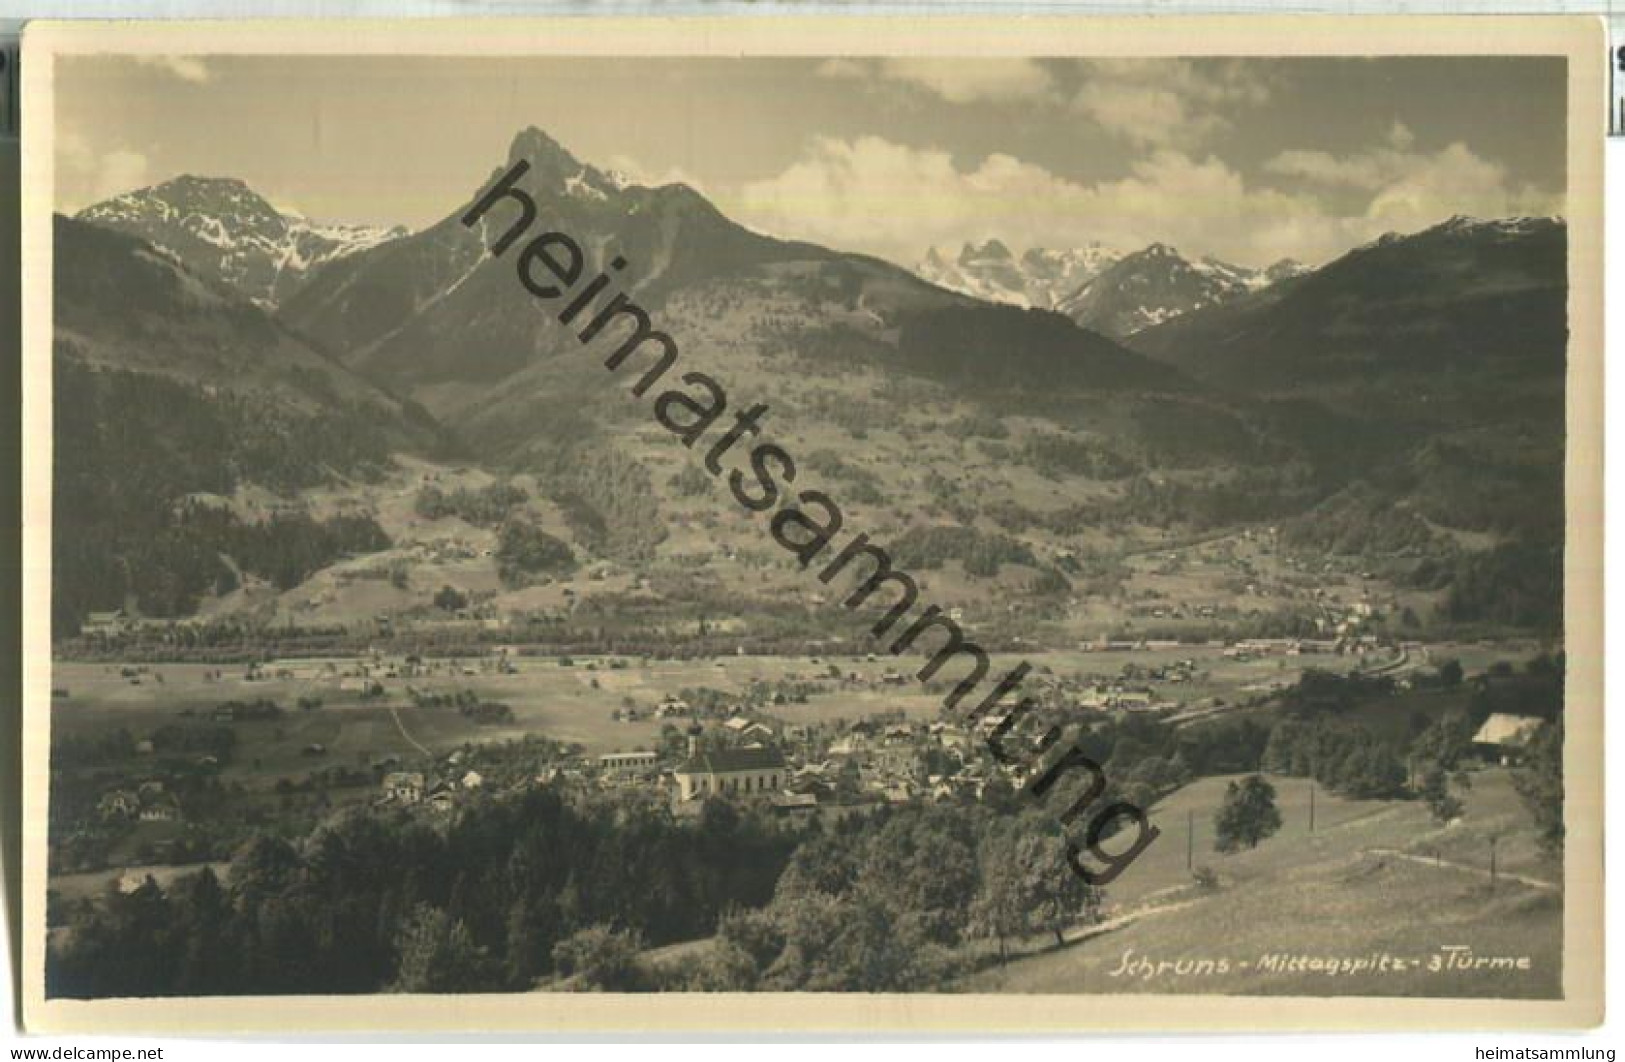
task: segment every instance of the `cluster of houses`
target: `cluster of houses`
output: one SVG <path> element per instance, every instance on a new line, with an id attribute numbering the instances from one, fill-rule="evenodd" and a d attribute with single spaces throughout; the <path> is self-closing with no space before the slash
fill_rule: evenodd
<path id="1" fill-rule="evenodd" d="M 518 649 L 511 646 L 496 646 L 488 653 L 479 656 L 445 658 L 425 657 L 415 653 L 384 654 L 376 649 L 358 658 L 314 658 L 265 662 L 249 662 L 244 673 L 244 681 L 290 680 L 326 684 L 342 692 L 382 694 L 384 681 L 440 677 L 474 677 L 482 675 L 511 675 L 517 673 Z"/>
<path id="2" fill-rule="evenodd" d="M 456 777 L 441 777 L 430 779 L 424 772 L 399 770 L 386 773 L 381 781 L 380 794 L 375 803 L 380 806 L 420 807 L 440 811 L 449 811 L 461 796 L 482 789 L 485 778 L 477 771 L 470 769 Z"/>
<path id="3" fill-rule="evenodd" d="M 1337 637 L 1317 639 L 1303 638 L 1260 638 L 1239 640 L 1225 647 L 1224 656 L 1231 659 L 1242 660 L 1259 659 L 1277 656 L 1326 655 L 1355 655 L 1373 652 L 1381 648 L 1381 641 L 1374 635 L 1343 634 Z"/>
<path id="4" fill-rule="evenodd" d="M 180 805 L 174 794 L 167 789 L 161 780 L 149 780 L 129 788 L 118 788 L 104 794 L 98 804 L 98 814 L 104 822 L 166 822 L 179 820 L 181 816 Z"/>
<path id="5" fill-rule="evenodd" d="M 679 817 L 697 817 L 706 800 L 717 797 L 766 806 L 785 818 L 829 817 L 836 820 L 879 803 L 980 797 L 988 783 L 1011 770 L 996 764 L 986 752 L 986 735 L 948 721 L 909 722 L 897 717 L 876 717 L 840 725 L 814 726 L 789 725 L 765 716 L 737 715 L 707 727 L 691 720 L 683 747 L 609 752 L 598 756 L 570 755 L 518 784 L 545 783 L 597 790 L 639 789 L 660 791 Z M 447 812 L 489 782 L 477 771 L 462 769 L 456 752 L 442 762 L 418 769 L 390 763 L 381 772 L 375 805 Z M 998 722 L 996 714 L 981 725 L 989 729 Z"/>
<path id="6" fill-rule="evenodd" d="M 706 800 L 717 797 L 767 806 L 786 819 L 840 818 L 886 802 L 979 800 L 996 780 L 1018 788 L 1025 780 L 1017 766 L 998 763 L 988 752 L 988 737 L 1003 719 L 997 708 L 969 727 L 948 720 L 910 721 L 897 711 L 848 723 L 794 725 L 745 710 L 705 727 L 682 699 L 667 697 L 654 709 L 664 719 L 689 719 L 685 746 L 611 752 L 592 757 L 571 753 L 512 785 L 551 783 L 599 789 L 653 789 L 663 794 L 678 816 L 697 816 Z M 394 756 L 373 765 L 379 783 L 374 805 L 445 814 L 489 784 L 460 749 L 429 765 L 406 767 Z M 1148 688 L 1133 683 L 1143 673 L 1166 681 L 1195 667 L 1189 660 L 1154 668 L 1132 667 L 1122 679 L 1082 687 L 1049 676 L 1038 679 L 1045 691 L 1076 707 L 1121 711 L 1163 708 Z M 103 822 L 168 822 L 182 819 L 180 804 L 162 781 L 151 780 L 106 791 L 96 809 Z M 1489 716 L 1475 734 L 1472 743 L 1486 762 L 1515 767 L 1546 722 L 1539 716 L 1498 713 Z M 261 705 L 238 705 L 231 708 L 254 712 Z"/>
<path id="7" fill-rule="evenodd" d="M 686 751 L 680 757 L 644 750 L 604 754 L 577 776 L 607 787 L 665 786 L 677 814 L 695 814 L 705 799 L 718 796 L 768 804 L 785 816 L 833 815 L 837 818 L 860 808 L 886 802 L 979 798 L 988 784 L 1013 770 L 995 763 L 987 753 L 986 734 L 948 721 L 911 722 L 896 718 L 875 717 L 834 728 L 785 725 L 769 718 L 736 715 L 708 733 L 697 724 L 689 726 Z M 991 730 L 1000 721 L 997 712 L 981 720 L 980 729 Z"/>

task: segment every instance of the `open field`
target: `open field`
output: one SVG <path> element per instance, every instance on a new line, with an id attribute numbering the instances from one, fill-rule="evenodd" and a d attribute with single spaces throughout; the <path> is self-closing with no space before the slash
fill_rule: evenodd
<path id="1" fill-rule="evenodd" d="M 413 738 L 437 752 L 470 741 L 497 740 L 529 733 L 584 745 L 589 754 L 649 747 L 667 722 L 647 716 L 661 698 L 688 689 L 710 688 L 741 695 L 750 682 L 817 677 L 824 669 L 807 661 L 766 658 L 637 663 L 613 670 L 606 659 L 577 658 L 567 666 L 555 659 L 522 658 L 516 675 L 485 670 L 384 681 L 385 696 L 371 701 L 338 689 L 338 681 L 277 678 L 244 681 L 240 668 L 226 672 L 218 682 L 204 677 L 215 670 L 201 665 L 161 665 L 138 686 L 121 677 L 117 665 L 61 663 L 52 682 L 68 694 L 53 701 L 52 720 L 58 734 L 90 734 L 107 727 L 125 726 L 139 737 L 190 708 L 200 716 L 224 701 L 267 698 L 289 709 L 278 721 L 234 723 L 243 737 L 239 759 L 258 755 L 268 770 L 289 765 L 286 758 L 313 742 L 325 744 L 333 754 L 362 750 L 407 755 L 414 750 L 400 735 L 389 713 L 392 706 Z M 834 683 L 830 694 L 772 709 L 789 722 L 849 719 L 895 709 L 917 718 L 933 717 L 941 701 L 917 685 L 881 687 L 878 678 L 890 663 L 843 660 L 842 671 L 873 676 L 875 683 Z M 512 725 L 478 726 L 450 708 L 414 708 L 405 686 L 434 694 L 470 690 L 482 699 L 510 704 L 516 717 Z M 612 714 L 629 703 L 645 714 L 633 722 L 616 721 Z M 320 697 L 323 706 L 306 712 L 293 708 L 299 697 Z"/>
<path id="2" fill-rule="evenodd" d="M 1476 774 L 1459 826 L 1438 827 L 1420 802 L 1352 801 L 1316 793 L 1314 831 L 1308 831 L 1309 781 L 1274 778 L 1284 826 L 1256 849 L 1224 856 L 1212 850 L 1212 823 L 1227 778 L 1204 778 L 1162 801 L 1151 814 L 1164 833 L 1108 891 L 1107 924 L 1122 926 L 967 978 L 960 987 L 974 991 L 1263 993 L 1284 995 L 1456 995 L 1480 998 L 1554 997 L 1560 991 L 1562 886 L 1559 865 L 1541 856 L 1505 770 L 1486 770 Z M 1219 889 L 1205 894 L 1194 887 L 1186 867 L 1186 833 L 1193 812 L 1195 863 L 1219 874 Z M 1374 968 L 1331 973 L 1291 967 L 1290 958 L 1391 962 L 1387 972 Z M 1497 836 L 1498 879 L 1492 892 L 1489 874 L 1490 836 Z M 1467 954 L 1499 961 L 1470 970 L 1460 966 Z"/>
<path id="3" fill-rule="evenodd" d="M 53 875 L 49 882 L 49 888 L 64 900 L 94 900 L 103 895 L 108 888 L 128 877 L 125 885 L 135 884 L 149 875 L 160 887 L 167 888 L 177 879 L 200 871 L 207 867 L 223 880 L 229 872 L 230 864 L 225 862 L 173 865 L 146 865 L 127 871 L 108 870 L 75 874 Z"/>
<path id="4" fill-rule="evenodd" d="M 401 734 L 388 709 L 394 707 L 412 739 L 437 752 L 472 742 L 534 734 L 583 745 L 589 754 L 653 747 L 665 723 L 647 714 L 662 698 L 702 687 L 742 696 L 752 682 L 817 681 L 824 685 L 805 702 L 776 705 L 768 711 L 793 725 L 850 720 L 891 710 L 919 720 L 936 717 L 942 695 L 924 690 L 912 675 L 918 659 L 878 656 L 780 657 L 739 656 L 707 660 L 653 661 L 576 657 L 567 664 L 556 658 L 514 657 L 515 674 L 504 674 L 476 659 L 410 679 L 383 678 L 384 696 L 372 700 L 341 688 L 339 676 L 358 662 L 335 660 L 335 676 L 317 678 L 276 677 L 280 663 L 268 666 L 269 677 L 247 681 L 243 668 L 182 664 L 153 665 L 136 685 L 113 663 L 57 662 L 51 685 L 66 694 L 52 699 L 52 722 L 58 734 L 88 734 L 109 726 L 124 726 L 139 737 L 189 708 L 201 716 L 223 701 L 267 698 L 289 710 L 279 721 L 235 724 L 243 737 L 236 772 L 258 757 L 267 776 L 300 768 L 299 751 L 312 742 L 326 745 L 332 755 L 410 755 L 416 750 Z M 1231 703 L 1293 684 L 1307 667 L 1345 671 L 1360 664 L 1358 658 L 1314 655 L 1236 660 L 1212 646 L 1182 646 L 1168 650 L 1068 651 L 1029 656 L 1035 667 L 1083 682 L 1116 678 L 1126 667 L 1147 668 L 1189 658 L 1196 669 L 1190 682 L 1160 685 L 1159 694 L 1188 703 L 1217 696 Z M 413 708 L 406 687 L 432 693 L 466 691 L 513 707 L 512 725 L 478 726 L 448 708 Z M 1461 657 L 1470 667 L 1513 656 L 1516 649 L 1453 644 L 1431 647 L 1432 658 Z M 1401 727 L 1428 697 L 1418 694 L 1416 704 L 1396 699 L 1384 717 Z M 319 697 L 323 707 L 305 712 L 294 708 L 300 697 Z M 613 719 L 615 711 L 634 706 L 644 717 L 630 722 Z M 1016 657 L 998 657 L 993 674 L 1015 665 Z M 309 672 L 314 661 L 287 662 Z M 903 681 L 885 684 L 888 671 Z"/>
<path id="5" fill-rule="evenodd" d="M 1255 850 L 1225 856 L 1212 851 L 1212 822 L 1228 778 L 1203 778 L 1164 798 L 1150 812 L 1162 836 L 1108 889 L 1103 924 L 1075 927 L 1059 949 L 1046 938 L 1018 942 L 1007 965 L 995 966 L 993 941 L 968 941 L 961 956 L 980 969 L 948 987 L 959 990 L 1043 993 L 1203 992 L 1264 994 L 1549 997 L 1559 991 L 1562 885 L 1540 850 L 1507 771 L 1477 771 L 1460 822 L 1441 828 L 1420 801 L 1355 801 L 1316 790 L 1310 830 L 1311 781 L 1274 777 L 1283 827 Z M 300 821 L 306 830 L 336 809 L 375 802 L 381 760 L 418 764 L 466 745 L 531 735 L 581 744 L 588 755 L 659 746 L 663 729 L 688 720 L 653 718 L 653 707 L 669 697 L 761 706 L 764 691 L 796 691 L 758 709 L 791 724 L 835 723 L 893 711 L 916 720 L 937 718 L 943 690 L 926 690 L 912 675 L 918 661 L 877 654 L 655 660 L 628 656 L 525 656 L 510 654 L 413 662 L 426 672 L 398 678 L 399 657 L 269 660 L 252 673 L 243 665 L 58 663 L 53 674 L 52 723 L 56 737 L 95 737 L 121 727 L 137 742 L 182 718 L 207 723 L 223 702 L 269 700 L 285 710 L 275 718 L 227 723 L 237 742 L 218 779 L 231 788 L 234 823 Z M 1028 658 L 1041 677 L 1061 679 L 1072 696 L 1098 683 L 1150 683 L 1158 698 L 1192 705 L 1224 702 L 1210 713 L 1268 714 L 1267 691 L 1290 686 L 1307 668 L 1403 672 L 1454 656 L 1476 673 L 1495 660 L 1524 658 L 1528 646 L 1439 644 L 1357 656 L 1322 655 L 1237 657 L 1218 645 L 1034 653 Z M 201 822 L 139 821 L 102 851 L 68 848 L 62 867 L 96 872 L 52 875 L 52 887 L 63 900 L 93 899 L 127 872 L 174 876 L 178 864 L 231 859 L 232 845 L 195 846 L 210 832 Z M 1450 690 L 1405 690 L 1348 711 L 1349 718 L 1402 745 L 1420 722 L 1463 705 L 1466 687 Z M 481 726 L 453 707 L 415 707 L 412 694 L 466 694 L 511 706 L 512 722 Z M 709 947 L 702 938 L 648 958 L 656 965 Z M 1193 883 L 1191 866 L 1213 868 L 1219 887 L 1205 892 Z M 137 779 L 147 757 L 127 755 L 118 766 Z M 1492 836 L 1498 877 L 1492 892 L 1489 871 Z M 1016 657 L 1000 656 L 993 673 L 1014 666 Z M 1148 676 L 1179 673 L 1179 683 Z"/>

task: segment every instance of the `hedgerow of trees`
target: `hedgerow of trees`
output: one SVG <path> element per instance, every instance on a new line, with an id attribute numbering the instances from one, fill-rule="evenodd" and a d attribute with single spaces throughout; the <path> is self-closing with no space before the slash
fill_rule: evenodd
<path id="1" fill-rule="evenodd" d="M 433 484 L 427 484 L 418 491 L 414 504 L 415 512 L 421 517 L 432 520 L 454 515 L 476 526 L 493 527 L 500 525 L 513 509 L 526 501 L 528 496 L 523 489 L 508 483 L 498 482 L 479 488 L 458 487 L 448 492 Z"/>

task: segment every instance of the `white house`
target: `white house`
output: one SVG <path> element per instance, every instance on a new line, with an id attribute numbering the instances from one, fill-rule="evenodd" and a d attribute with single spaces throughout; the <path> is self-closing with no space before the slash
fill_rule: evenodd
<path id="1" fill-rule="evenodd" d="M 685 802 L 710 796 L 739 796 L 752 797 L 780 792 L 788 775 L 787 764 L 777 748 L 758 747 L 692 751 L 689 759 L 673 772 L 679 789 L 678 799 Z"/>

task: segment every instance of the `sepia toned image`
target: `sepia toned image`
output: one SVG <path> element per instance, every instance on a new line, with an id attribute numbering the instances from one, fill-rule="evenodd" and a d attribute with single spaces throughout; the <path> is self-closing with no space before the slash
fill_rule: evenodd
<path id="1" fill-rule="evenodd" d="M 1601 35 L 1586 21 L 1174 22 L 1183 50 L 1128 23 L 943 21 L 930 33 L 882 19 L 406 26 L 45 26 L 25 41 L 29 550 L 26 865 L 30 1023 L 56 1028 L 1164 1028 L 1586 1025 L 1601 1016 L 1600 211 Z"/>

